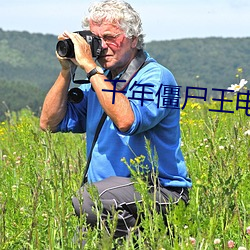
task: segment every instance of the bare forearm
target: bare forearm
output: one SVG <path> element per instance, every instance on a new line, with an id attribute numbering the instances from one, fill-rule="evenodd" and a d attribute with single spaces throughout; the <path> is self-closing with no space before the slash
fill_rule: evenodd
<path id="1" fill-rule="evenodd" d="M 65 115 L 67 106 L 67 95 L 70 82 L 70 74 L 68 70 L 62 70 L 59 75 L 56 81 L 48 93 L 44 101 L 44 102 L 40 119 L 40 125 L 41 129 L 46 130 L 48 129 L 55 133 L 57 126 L 61 121 Z"/>
<path id="2" fill-rule="evenodd" d="M 115 103 L 112 103 L 114 93 L 110 92 L 104 92 L 103 89 L 108 90 L 113 90 L 113 86 L 110 82 L 106 81 L 105 82 L 106 76 L 98 74 L 94 74 L 90 79 L 91 84 L 95 91 L 99 101 L 101 105 L 107 114 L 115 124 L 118 128 L 120 130 L 125 132 L 130 128 L 134 121 L 134 114 L 129 101 L 126 96 L 121 93 L 115 93 Z M 71 61 L 78 66 L 87 73 L 91 72 L 97 66 L 92 56 L 91 50 L 89 45 L 79 34 L 75 34 L 67 32 L 65 32 L 65 36 L 70 38 L 74 44 L 75 56 Z M 123 70 L 119 68 L 120 72 Z"/>
<path id="3" fill-rule="evenodd" d="M 129 101 L 125 95 L 121 93 L 116 93 L 105 91 L 102 90 L 113 90 L 113 86 L 109 81 L 105 81 L 106 77 L 105 76 L 96 74 L 96 75 L 92 76 L 91 79 L 91 83 L 96 93 L 100 103 L 103 108 L 107 114 L 119 129 L 120 130 L 124 132 L 128 130 L 131 126 L 133 124 L 134 118 L 134 114 Z M 113 98 L 114 96 L 116 100 L 112 104 Z"/>

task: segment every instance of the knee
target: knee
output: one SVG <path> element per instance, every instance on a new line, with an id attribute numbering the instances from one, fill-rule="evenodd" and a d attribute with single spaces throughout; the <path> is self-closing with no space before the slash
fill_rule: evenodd
<path id="1" fill-rule="evenodd" d="M 94 204 L 93 203 L 88 192 L 87 192 L 86 188 L 82 188 L 84 189 L 80 189 L 77 196 L 72 198 L 72 203 L 75 210 L 76 215 L 79 217 L 84 213 L 88 213 L 92 212 L 92 208 Z"/>
<path id="2" fill-rule="evenodd" d="M 74 208 L 75 212 L 75 214 L 79 217 L 83 215 L 83 214 L 86 215 L 87 221 L 87 223 L 92 224 L 96 223 L 97 219 L 96 220 L 96 215 L 93 211 L 94 204 L 85 188 L 83 191 L 79 192 L 79 196 L 77 197 L 73 197 L 72 200 L 72 204 Z"/>

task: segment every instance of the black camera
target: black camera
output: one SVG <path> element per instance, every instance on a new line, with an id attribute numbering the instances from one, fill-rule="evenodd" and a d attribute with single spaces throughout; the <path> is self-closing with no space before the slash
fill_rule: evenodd
<path id="1" fill-rule="evenodd" d="M 79 31 L 73 32 L 80 34 L 87 42 L 90 46 L 91 48 L 92 56 L 96 58 L 101 54 L 102 48 L 102 44 L 101 39 L 94 35 L 91 31 L 87 30 L 83 30 L 85 31 Z M 74 44 L 72 43 L 71 39 L 67 39 L 58 41 L 56 46 L 56 50 L 59 56 L 63 57 L 74 58 L 75 56 L 74 48 Z"/>

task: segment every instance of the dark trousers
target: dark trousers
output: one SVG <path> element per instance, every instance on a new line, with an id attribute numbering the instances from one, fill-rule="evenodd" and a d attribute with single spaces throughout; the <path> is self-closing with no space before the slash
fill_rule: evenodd
<path id="1" fill-rule="evenodd" d="M 136 203 L 143 202 L 140 193 L 135 190 L 134 183 L 130 178 L 128 178 L 113 176 L 101 181 L 93 183 L 93 184 L 97 189 L 100 201 L 101 201 L 103 210 L 100 215 L 100 219 L 104 221 L 109 217 L 111 220 L 113 211 L 118 211 L 118 216 L 117 227 L 114 237 L 121 237 L 127 235 L 137 222 L 137 210 Z M 188 202 L 188 188 L 183 188 L 169 187 L 165 188 L 160 185 L 156 185 L 157 188 L 156 193 L 156 206 L 158 211 L 165 212 L 170 204 L 177 203 L 182 200 L 187 204 Z M 97 220 L 97 216 L 93 208 L 95 204 L 90 197 L 85 184 L 80 191 L 81 203 L 76 196 L 72 200 L 76 215 L 86 214 L 87 218 L 87 223 L 93 226 L 96 226 Z M 149 189 L 152 194 L 152 199 L 155 192 L 153 183 L 149 181 Z"/>

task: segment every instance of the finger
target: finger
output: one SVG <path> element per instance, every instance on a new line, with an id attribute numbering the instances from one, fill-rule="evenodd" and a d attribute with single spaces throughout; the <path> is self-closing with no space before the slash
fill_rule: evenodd
<path id="1" fill-rule="evenodd" d="M 57 58 L 61 60 L 67 59 L 65 57 L 61 57 L 58 53 L 59 52 L 55 51 L 56 55 Z"/>
<path id="2" fill-rule="evenodd" d="M 74 31 L 74 33 L 66 31 L 65 30 L 64 35 L 73 41 L 73 43 L 76 42 L 82 42 L 86 40 L 78 33 L 75 33 Z"/>
<path id="3" fill-rule="evenodd" d="M 65 35 L 63 36 L 71 39 L 71 40 L 77 37 L 75 36 L 78 34 L 66 31 L 64 31 L 63 35 Z"/>
<path id="4" fill-rule="evenodd" d="M 70 34 L 68 33 L 71 33 L 65 30 L 63 33 L 63 36 L 68 37 L 69 37 Z"/>
<path id="5" fill-rule="evenodd" d="M 57 36 L 59 37 L 57 37 L 59 41 L 62 40 L 70 39 L 70 38 L 69 34 L 68 36 L 69 32 L 63 31 L 65 32 L 59 35 Z"/>
<path id="6" fill-rule="evenodd" d="M 71 63 L 75 65 L 75 66 L 79 66 L 79 65 L 75 58 L 70 58 L 58 56 L 60 55 L 56 52 L 58 51 L 55 52 L 58 59 L 58 60 L 62 62 L 65 61 L 69 63 Z"/>

